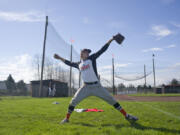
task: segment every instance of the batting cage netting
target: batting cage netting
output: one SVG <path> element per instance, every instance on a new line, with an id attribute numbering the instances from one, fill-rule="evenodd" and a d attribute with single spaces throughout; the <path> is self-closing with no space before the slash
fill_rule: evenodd
<path id="1" fill-rule="evenodd" d="M 70 60 L 71 54 L 71 45 L 73 44 L 66 43 L 68 42 L 64 40 L 58 33 L 54 27 L 51 23 L 52 22 L 48 22 L 47 33 L 47 40 L 46 45 L 47 47 L 46 52 L 46 56 L 53 57 L 54 53 L 57 53 L 64 58 L 68 60 Z M 79 53 L 75 50 L 73 46 L 72 47 L 72 61 L 75 62 L 80 61 L 80 57 Z M 71 40 L 70 42 L 72 42 Z"/>
<path id="2" fill-rule="evenodd" d="M 59 81 L 68 83 L 68 87 L 70 85 L 70 81 L 71 83 L 71 88 L 73 92 L 73 89 L 77 89 L 81 83 L 79 72 L 77 69 L 71 68 L 71 74 L 70 71 L 70 67 L 66 65 L 61 61 L 56 59 L 53 57 L 55 53 L 64 58 L 68 60 L 73 62 L 77 62 L 80 61 L 80 57 L 79 53 L 75 50 L 72 43 L 69 43 L 62 38 L 56 30 L 52 23 L 50 22 L 48 22 L 47 29 L 46 42 L 45 47 L 45 51 L 43 76 L 43 80 L 47 80 L 51 79 L 55 80 L 59 80 Z M 42 56 L 38 54 L 34 57 L 34 68 L 35 70 L 34 79 L 39 80 L 41 79 L 41 74 Z M 71 81 L 70 80 L 71 77 Z"/>

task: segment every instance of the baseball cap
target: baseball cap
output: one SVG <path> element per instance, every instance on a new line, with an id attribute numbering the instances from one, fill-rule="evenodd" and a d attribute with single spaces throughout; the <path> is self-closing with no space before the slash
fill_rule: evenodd
<path id="1" fill-rule="evenodd" d="M 86 48 L 80 51 L 82 52 L 87 51 L 85 52 L 91 53 L 91 50 L 90 49 L 86 49 Z"/>

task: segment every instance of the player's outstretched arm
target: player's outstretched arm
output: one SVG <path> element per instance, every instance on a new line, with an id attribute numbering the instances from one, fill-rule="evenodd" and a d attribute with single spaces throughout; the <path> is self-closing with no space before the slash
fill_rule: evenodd
<path id="1" fill-rule="evenodd" d="M 112 38 L 105 44 L 109 44 L 110 46 L 110 43 L 115 39 L 113 38 Z"/>
<path id="2" fill-rule="evenodd" d="M 54 54 L 54 58 L 62 61 L 63 62 L 65 62 L 65 59 L 61 57 L 57 54 Z"/>
<path id="3" fill-rule="evenodd" d="M 78 64 L 79 63 L 71 62 L 63 58 L 57 54 L 54 54 L 54 58 L 60 60 L 66 64 L 66 65 L 77 68 L 79 69 Z"/>
<path id="4" fill-rule="evenodd" d="M 111 38 L 100 50 L 90 56 L 91 59 L 96 59 L 97 58 L 108 49 L 109 46 L 114 39 L 115 38 Z"/>

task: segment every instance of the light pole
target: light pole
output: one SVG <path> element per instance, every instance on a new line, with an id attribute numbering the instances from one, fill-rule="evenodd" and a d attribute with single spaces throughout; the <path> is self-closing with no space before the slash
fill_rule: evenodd
<path id="1" fill-rule="evenodd" d="M 155 55 L 153 53 L 152 57 L 153 65 L 153 70 L 154 82 L 154 92 L 157 92 L 155 91 L 156 87 L 156 81 L 155 70 L 155 66 L 154 59 Z"/>
<path id="2" fill-rule="evenodd" d="M 72 81 L 72 67 L 70 65 L 70 71 L 69 84 L 69 96 L 73 96 L 72 95 L 71 83 Z M 70 57 L 70 62 L 72 62 L 72 44 L 71 44 Z"/>
<path id="3" fill-rule="evenodd" d="M 112 61 L 112 81 L 113 87 L 112 85 L 113 89 L 113 95 L 115 95 L 115 86 L 114 73 L 114 56 L 113 54 Z"/>
<path id="4" fill-rule="evenodd" d="M 144 74 L 145 84 L 144 84 L 146 88 L 146 65 L 144 63 Z"/>
<path id="5" fill-rule="evenodd" d="M 39 97 L 43 96 L 42 95 L 43 83 L 43 76 L 44 64 L 45 54 L 46 40 L 47 33 L 48 21 L 48 16 L 46 16 L 46 20 L 45 29 L 44 37 L 43 50 L 42 60 L 41 71 L 40 85 L 39 90 Z"/>

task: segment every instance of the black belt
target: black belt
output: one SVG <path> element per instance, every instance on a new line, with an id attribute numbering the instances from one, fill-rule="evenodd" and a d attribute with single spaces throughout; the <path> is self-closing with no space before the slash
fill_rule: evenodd
<path id="1" fill-rule="evenodd" d="M 99 82 L 97 81 L 93 82 L 84 82 L 85 84 L 90 85 L 97 84 Z"/>

